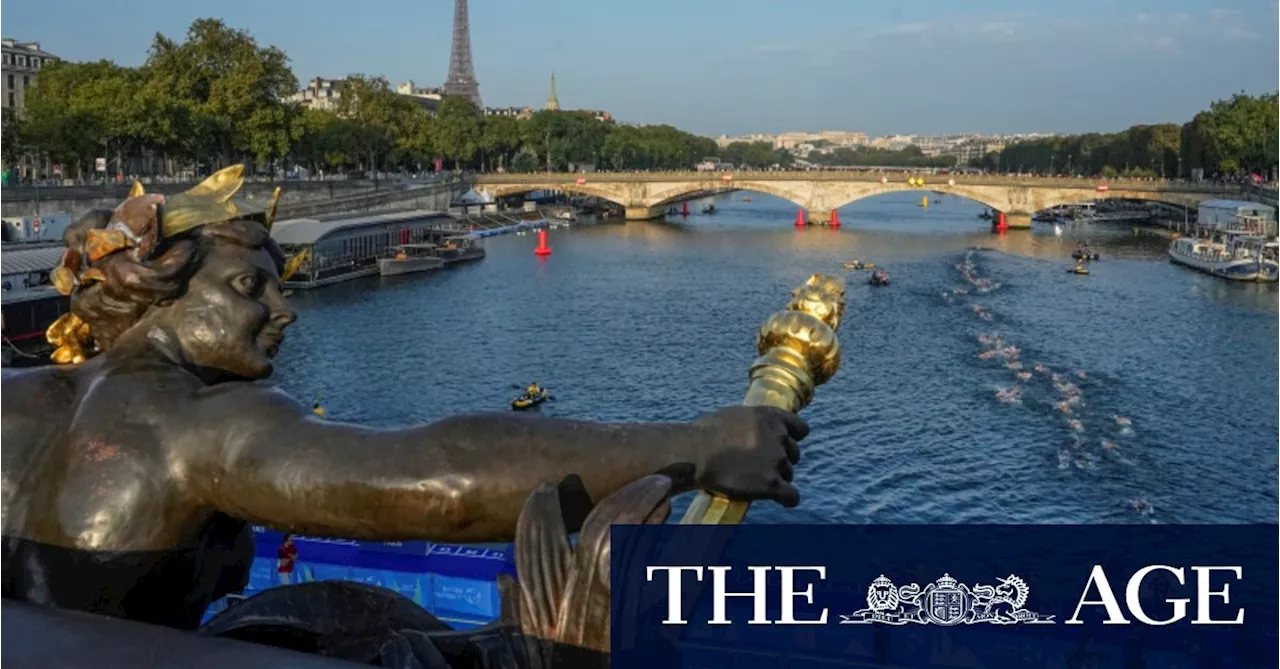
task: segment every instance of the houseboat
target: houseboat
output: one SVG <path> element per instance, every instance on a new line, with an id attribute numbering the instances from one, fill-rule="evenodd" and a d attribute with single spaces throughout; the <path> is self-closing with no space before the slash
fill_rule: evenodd
<path id="1" fill-rule="evenodd" d="M 384 276 L 390 276 L 429 271 L 438 270 L 444 266 L 444 260 L 437 255 L 438 246 L 429 243 L 398 245 L 390 248 L 385 257 L 378 259 L 379 275 Z"/>
<path id="2" fill-rule="evenodd" d="M 50 274 L 60 260 L 64 249 L 60 244 L 18 250 L 19 244 L 5 244 L 0 256 L 2 299 L 0 303 L 5 362 L 17 362 L 18 358 L 48 360 L 44 356 L 51 348 L 44 337 L 47 328 L 70 309 L 69 298 L 58 293 L 50 281 Z"/>
<path id="3" fill-rule="evenodd" d="M 1184 237 L 1173 240 L 1168 251 L 1171 261 L 1210 274 L 1232 280 L 1243 281 L 1276 282 L 1278 276 L 1277 255 L 1278 245 L 1275 240 L 1238 231 L 1225 231 L 1205 237 Z"/>
<path id="4" fill-rule="evenodd" d="M 309 257 L 289 280 L 284 283 L 285 288 L 314 288 L 364 276 L 379 274 L 379 259 L 385 258 L 389 249 L 396 246 L 425 243 L 441 244 L 444 238 L 465 232 L 467 227 L 445 214 L 426 210 L 409 211 L 353 217 L 349 214 L 326 217 L 283 220 L 273 226 L 271 234 L 286 254 L 293 255 L 309 250 Z"/>
<path id="5" fill-rule="evenodd" d="M 437 250 L 437 255 L 448 265 L 482 259 L 486 256 L 486 252 L 480 240 L 468 234 L 446 237 Z"/>

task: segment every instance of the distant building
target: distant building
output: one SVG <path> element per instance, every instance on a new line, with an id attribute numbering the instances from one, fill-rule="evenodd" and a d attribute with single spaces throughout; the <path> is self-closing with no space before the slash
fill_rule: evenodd
<path id="1" fill-rule="evenodd" d="M 439 87 L 431 88 L 417 88 L 414 81 L 409 80 L 398 85 L 395 91 L 399 94 L 417 98 L 429 99 L 438 101 L 442 99 L 444 94 L 443 89 Z"/>
<path id="2" fill-rule="evenodd" d="M 550 78 L 550 91 L 549 96 L 545 104 L 545 109 L 549 111 L 559 111 L 560 109 L 556 88 L 556 82 L 554 73 L 551 73 Z"/>
<path id="3" fill-rule="evenodd" d="M 522 120 L 526 120 L 532 117 L 534 112 L 530 107 L 503 107 L 501 108 L 485 108 L 484 113 L 485 116 L 496 116 L 513 117 Z"/>
<path id="4" fill-rule="evenodd" d="M 340 90 L 343 79 L 329 79 L 317 77 L 311 80 L 305 88 L 286 98 L 286 101 L 296 103 L 306 108 L 329 111 L 336 111 L 340 97 Z"/>
<path id="5" fill-rule="evenodd" d="M 8 38 L 2 38 L 2 74 L 4 81 L 3 109 L 12 109 L 15 114 L 22 114 L 26 107 L 26 96 L 29 89 L 35 82 L 38 72 L 50 63 L 58 61 L 58 57 L 41 49 L 39 42 L 21 42 Z M 30 176 L 39 177 L 57 173 L 57 167 L 46 160 L 39 164 L 30 156 L 21 156 L 16 162 L 12 162 L 13 155 L 9 152 L 3 164 L 3 168 L 16 167 L 21 176 Z"/>
<path id="6" fill-rule="evenodd" d="M 10 108 L 20 113 L 25 109 L 25 98 L 27 89 L 35 80 L 38 71 L 48 64 L 57 61 L 58 57 L 42 50 L 38 42 L 28 42 L 24 43 L 8 38 L 2 38 L 2 72 L 5 84 L 3 103 L 3 108 Z"/>
<path id="7" fill-rule="evenodd" d="M 957 158 L 957 164 L 962 165 L 974 163 L 989 154 L 1003 150 L 1006 145 L 1005 140 L 996 138 L 977 137 L 969 139 L 958 146 L 954 154 Z"/>

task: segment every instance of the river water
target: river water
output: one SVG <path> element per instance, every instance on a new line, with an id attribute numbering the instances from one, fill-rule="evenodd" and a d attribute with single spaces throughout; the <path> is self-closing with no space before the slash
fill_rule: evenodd
<path id="1" fill-rule="evenodd" d="M 815 270 L 848 275 L 842 368 L 802 414 L 813 427 L 795 474 L 803 499 L 796 510 L 757 503 L 749 522 L 927 523 L 1277 523 L 1278 339 L 1276 286 L 1237 285 L 1169 264 L 1163 239 L 1124 227 L 1069 229 L 1059 238 L 1046 226 L 996 237 L 974 203 L 945 196 L 920 209 L 917 195 L 897 194 L 863 200 L 841 209 L 842 229 L 794 229 L 795 205 L 762 194 L 717 196 L 720 214 L 661 222 L 588 225 L 550 232 L 551 258 L 534 257 L 535 235 L 490 238 L 484 261 L 431 275 L 365 279 L 292 296 L 300 315 L 279 357 L 275 382 L 305 402 L 319 396 L 331 419 L 383 426 L 434 420 L 457 413 L 507 409 L 515 385 L 535 380 L 555 393 L 544 414 L 600 421 L 682 421 L 742 399 L 757 328 Z M 1087 278 L 1066 273 L 1076 240 L 1088 238 L 1104 255 Z M 889 270 L 892 286 L 869 287 L 866 273 L 844 273 L 840 263 L 859 256 Z"/>

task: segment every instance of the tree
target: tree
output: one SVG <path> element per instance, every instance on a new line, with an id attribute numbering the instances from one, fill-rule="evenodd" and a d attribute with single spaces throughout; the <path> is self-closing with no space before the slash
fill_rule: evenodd
<path id="1" fill-rule="evenodd" d="M 512 162 L 512 170 L 521 173 L 529 173 L 537 171 L 538 167 L 538 156 L 536 151 L 528 145 L 524 145 L 514 156 Z"/>
<path id="2" fill-rule="evenodd" d="M 909 146 L 901 150 L 894 150 L 860 146 L 858 147 L 840 147 L 827 154 L 810 154 L 808 160 L 816 164 L 838 166 L 860 166 L 873 167 L 877 166 L 912 167 L 953 167 L 956 160 L 954 156 L 944 156 L 928 157 L 918 146 Z"/>
<path id="3" fill-rule="evenodd" d="M 488 156 L 491 162 L 495 160 L 499 166 L 505 165 L 507 158 L 520 148 L 523 141 L 521 124 L 519 120 L 513 117 L 504 116 L 485 117 L 482 126 L 482 135 L 480 145 L 481 150 Z"/>
<path id="4" fill-rule="evenodd" d="M 463 163 L 471 161 L 479 150 L 481 139 L 481 117 L 474 104 L 468 98 L 457 96 L 445 96 L 437 107 L 436 126 L 436 146 L 444 158 L 453 161 L 455 170 Z"/>
<path id="5" fill-rule="evenodd" d="M 247 32 L 230 28 L 219 19 L 197 19 L 189 27 L 185 42 L 177 43 L 160 34 L 156 34 L 145 68 L 154 86 L 172 96 L 175 107 L 181 107 L 187 120 L 182 132 L 192 139 L 184 148 L 212 161 L 216 167 L 247 156 L 263 163 L 284 157 L 294 140 L 295 117 L 301 110 L 281 101 L 297 89 L 297 79 L 289 68 L 287 55 L 275 47 L 261 47 Z"/>

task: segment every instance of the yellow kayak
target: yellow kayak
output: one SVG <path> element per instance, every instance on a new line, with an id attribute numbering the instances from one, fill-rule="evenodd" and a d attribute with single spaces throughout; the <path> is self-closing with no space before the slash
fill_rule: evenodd
<path id="1" fill-rule="evenodd" d="M 511 401 L 512 410 L 525 410 L 539 405 L 549 399 L 549 394 L 544 388 L 537 396 L 523 395 Z"/>

